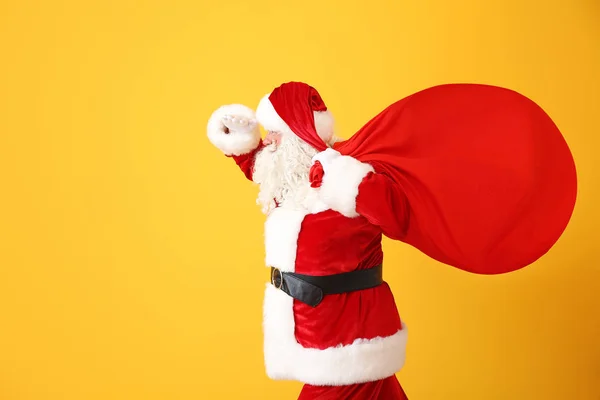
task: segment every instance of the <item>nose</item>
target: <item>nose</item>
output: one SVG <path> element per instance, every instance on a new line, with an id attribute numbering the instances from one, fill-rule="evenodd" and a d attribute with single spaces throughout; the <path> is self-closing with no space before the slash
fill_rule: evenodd
<path id="1" fill-rule="evenodd" d="M 281 133 L 273 131 L 269 131 L 263 141 L 265 145 L 268 145 L 274 143 L 278 146 L 281 140 Z"/>

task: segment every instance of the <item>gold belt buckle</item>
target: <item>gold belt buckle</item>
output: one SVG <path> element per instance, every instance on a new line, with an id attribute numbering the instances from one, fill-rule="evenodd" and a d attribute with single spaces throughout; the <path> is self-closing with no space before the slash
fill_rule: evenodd
<path id="1" fill-rule="evenodd" d="M 278 268 L 272 267 L 271 268 L 271 283 L 275 288 L 279 290 L 282 287 L 283 283 L 283 276 L 281 272 Z M 279 284 L 278 286 L 276 282 L 277 280 L 277 275 L 279 278 Z"/>

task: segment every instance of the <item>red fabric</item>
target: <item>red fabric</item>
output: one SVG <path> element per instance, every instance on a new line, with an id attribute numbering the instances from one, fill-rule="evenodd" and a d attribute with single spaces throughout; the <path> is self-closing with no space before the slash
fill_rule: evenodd
<path id="1" fill-rule="evenodd" d="M 360 215 L 364 217 L 372 224 L 379 227 L 386 236 L 391 237 L 403 237 L 408 229 L 409 224 L 409 213 L 407 200 L 405 195 L 401 188 L 387 176 L 383 174 L 370 173 L 363 180 L 359 186 L 358 194 L 356 200 L 356 212 Z"/>
<path id="2" fill-rule="evenodd" d="M 278 115 L 282 118 L 294 133 L 307 143 L 320 151 L 324 151 L 327 147 L 316 131 L 313 111 L 326 111 L 327 107 L 317 91 L 309 85 L 297 82 L 291 82 L 282 85 L 274 90 L 270 95 L 269 99 Z"/>
<path id="3" fill-rule="evenodd" d="M 385 283 L 377 287 L 366 290 L 326 296 L 318 307 L 312 307 L 294 299 L 295 337 L 303 347 L 323 349 L 340 345 L 352 344 L 357 338 L 368 339 L 393 335 L 401 329 L 401 320 L 389 285 Z M 335 274 L 373 267 L 384 261 L 381 243 L 382 236 L 380 228 L 372 224 L 364 217 L 348 218 L 335 211 L 328 210 L 320 213 L 307 215 L 304 220 L 298 238 L 295 272 L 316 276 Z"/>
<path id="4" fill-rule="evenodd" d="M 395 375 L 385 379 L 373 382 L 343 386 L 320 386 L 304 385 L 300 394 L 298 400 L 409 400 Z"/>
<path id="5" fill-rule="evenodd" d="M 239 155 L 233 155 L 227 156 L 234 160 L 244 174 L 248 180 L 252 181 L 253 172 L 255 161 L 255 157 L 259 151 L 265 147 L 261 139 L 258 146 L 253 150 L 245 154 Z"/>
<path id="6" fill-rule="evenodd" d="M 321 186 L 322 184 L 322 180 L 324 175 L 324 171 L 322 165 L 319 161 L 315 161 L 309 172 L 309 178 L 310 184 L 312 188 L 317 188 Z"/>
<path id="7" fill-rule="evenodd" d="M 372 165 L 378 173 L 387 175 L 404 194 L 398 205 L 402 214 L 406 203 L 409 207 L 408 224 L 404 232 L 389 230 L 386 235 L 411 245 L 440 262 L 471 272 L 485 274 L 505 273 L 525 267 L 544 255 L 556 242 L 569 222 L 576 200 L 577 182 L 574 161 L 562 134 L 546 113 L 534 102 L 514 91 L 493 86 L 473 84 L 448 84 L 425 89 L 392 104 L 370 121 L 349 139 L 333 146 L 340 152 Z M 303 138 L 315 128 L 306 102 L 304 84 L 294 82 L 280 86 L 277 92 L 278 103 L 286 105 L 280 115 L 293 131 Z M 322 151 L 324 145 L 322 141 L 315 148 Z"/>

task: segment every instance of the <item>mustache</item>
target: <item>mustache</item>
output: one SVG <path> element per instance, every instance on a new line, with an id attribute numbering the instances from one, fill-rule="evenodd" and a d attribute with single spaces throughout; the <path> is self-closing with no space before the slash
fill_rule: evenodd
<path id="1" fill-rule="evenodd" d="M 272 152 L 274 152 L 278 150 L 278 145 L 276 142 L 272 142 L 264 146 L 265 150 Z"/>

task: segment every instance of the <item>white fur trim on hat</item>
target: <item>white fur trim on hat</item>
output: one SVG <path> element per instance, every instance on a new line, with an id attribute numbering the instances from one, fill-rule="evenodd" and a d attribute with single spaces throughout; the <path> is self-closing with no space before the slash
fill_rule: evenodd
<path id="1" fill-rule="evenodd" d="M 334 119 L 330 111 L 326 110 L 327 111 L 315 111 L 313 112 L 315 124 L 316 129 L 319 136 L 328 144 L 333 144 L 334 134 Z"/>
<path id="2" fill-rule="evenodd" d="M 246 106 L 238 104 L 232 104 L 223 106 L 216 110 L 209 119 L 207 127 L 207 134 L 209 141 L 226 155 L 239 155 L 246 154 L 257 148 L 261 140 L 260 131 L 258 125 L 243 127 L 246 129 L 230 130 L 227 134 L 223 122 L 223 118 L 227 115 L 244 118 L 248 120 L 255 120 L 255 114 L 253 110 Z"/>
<path id="3" fill-rule="evenodd" d="M 270 94 L 266 94 L 260 101 L 256 111 L 256 118 L 266 131 L 271 131 L 280 132 L 283 134 L 293 134 L 292 130 L 289 127 L 277 113 L 269 99 Z M 314 111 L 313 114 L 317 133 L 325 143 L 332 145 L 334 138 L 334 119 L 330 111 L 326 110 L 327 111 Z"/>

